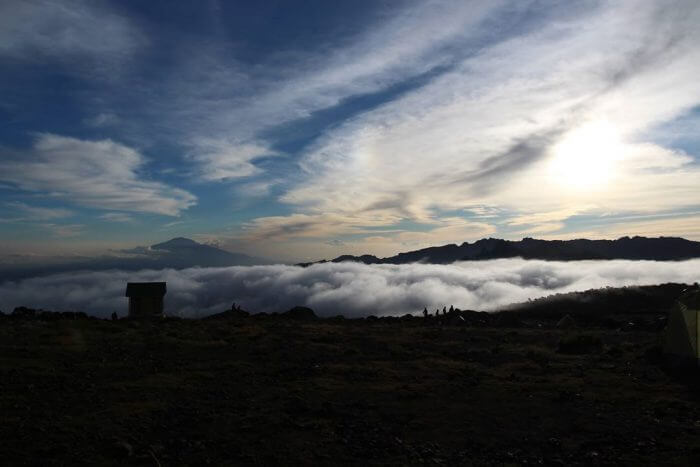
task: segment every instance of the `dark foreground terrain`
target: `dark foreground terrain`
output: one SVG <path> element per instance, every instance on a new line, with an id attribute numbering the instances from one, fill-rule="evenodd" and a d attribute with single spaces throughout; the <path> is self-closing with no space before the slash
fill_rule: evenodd
<path id="1" fill-rule="evenodd" d="M 21 316 L 0 318 L 0 452 L 2 465 L 318 465 L 341 464 L 370 465 L 542 465 L 700 465 L 700 404 L 696 381 L 665 371 L 659 347 L 664 312 L 626 310 L 570 328 L 556 327 L 559 315 L 549 305 L 536 313 L 490 317 L 472 312 L 441 317 L 382 320 L 316 320 L 303 315 L 246 317 L 233 311 L 201 322 L 169 319 L 157 323 Z"/>

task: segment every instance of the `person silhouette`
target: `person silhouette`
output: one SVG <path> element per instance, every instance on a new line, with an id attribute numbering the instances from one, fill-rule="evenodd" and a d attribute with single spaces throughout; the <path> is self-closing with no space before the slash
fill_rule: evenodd
<path id="1" fill-rule="evenodd" d="M 423 314 L 424 318 L 427 318 L 428 314 L 427 307 L 425 307 L 423 311 Z"/>

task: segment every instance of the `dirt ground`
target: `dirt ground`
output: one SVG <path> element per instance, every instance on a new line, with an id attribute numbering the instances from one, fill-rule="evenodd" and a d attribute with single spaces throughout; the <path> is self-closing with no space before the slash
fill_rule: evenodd
<path id="1" fill-rule="evenodd" d="M 275 317 L 226 317 L 197 321 L 169 319 L 156 323 L 86 319 L 54 319 L 0 318 L 0 453 L 3 465 L 471 465 L 700 465 L 700 405 L 697 384 L 664 371 L 659 352 L 660 332 L 655 330 L 590 328 L 558 329 L 550 324 L 482 326 L 460 325 L 419 318 L 389 320 L 294 320 Z"/>

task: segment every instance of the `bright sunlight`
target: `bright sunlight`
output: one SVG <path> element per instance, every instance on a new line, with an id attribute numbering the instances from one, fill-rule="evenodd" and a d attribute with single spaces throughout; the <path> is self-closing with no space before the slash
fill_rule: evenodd
<path id="1" fill-rule="evenodd" d="M 605 185 L 614 177 L 616 161 L 620 158 L 623 147 L 616 128 L 607 121 L 594 121 L 586 124 L 570 132 L 554 147 L 553 154 L 549 167 L 551 176 L 557 183 L 573 189 L 594 189 Z"/>

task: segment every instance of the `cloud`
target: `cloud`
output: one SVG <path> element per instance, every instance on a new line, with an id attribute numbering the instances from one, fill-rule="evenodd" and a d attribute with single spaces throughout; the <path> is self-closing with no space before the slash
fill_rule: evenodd
<path id="1" fill-rule="evenodd" d="M 350 317 L 373 315 L 399 315 L 452 305 L 465 309 L 493 310 L 511 303 L 558 293 L 610 286 L 648 285 L 669 282 L 691 283 L 700 280 L 700 260 L 677 262 L 631 261 L 598 261 L 552 262 L 515 259 L 503 259 L 473 263 L 467 262 L 448 265 L 367 265 L 355 263 L 319 264 L 304 268 L 285 265 L 128 272 L 119 271 L 66 273 L 0 284 L 0 306 L 7 312 L 20 305 L 56 310 L 82 310 L 97 316 L 106 317 L 113 311 L 124 314 L 128 305 L 123 292 L 127 281 L 167 281 L 168 287 L 165 303 L 167 313 L 176 316 L 199 317 L 229 309 L 233 301 L 254 312 L 284 311 L 295 305 L 307 305 L 323 316 L 344 315 Z"/>
<path id="2" fill-rule="evenodd" d="M 408 250 L 448 243 L 460 243 L 485 237 L 496 233 L 496 227 L 483 221 L 470 221 L 457 217 L 446 217 L 434 220 L 420 226 L 420 231 L 412 230 L 410 226 L 403 228 L 390 226 L 402 220 L 398 216 L 382 208 L 374 211 L 372 215 L 359 218 L 334 214 L 275 216 L 258 218 L 243 225 L 242 229 L 233 233 L 226 232 L 219 237 L 228 250 L 247 251 L 263 257 L 272 257 L 288 262 L 314 261 L 324 258 L 332 258 L 344 254 L 370 254 L 385 256 L 396 254 L 397 250 Z"/>
<path id="3" fill-rule="evenodd" d="M 281 180 L 265 180 L 263 181 L 259 181 L 244 183 L 237 186 L 234 191 L 238 196 L 246 198 L 258 198 L 270 195 L 272 188 L 276 185 L 280 184 Z"/>
<path id="4" fill-rule="evenodd" d="M 132 25 L 128 19 L 112 11 L 102 1 L 90 1 L 76 0 L 68 2 L 53 0 L 8 0 L 0 3 L 0 58 L 4 57 L 32 62 L 43 60 L 69 61 L 74 65 L 86 69 L 93 68 L 97 63 L 104 64 L 108 62 L 120 63 L 145 44 L 144 36 Z M 117 67 L 110 67 L 115 72 Z"/>
<path id="5" fill-rule="evenodd" d="M 690 18 L 700 19 L 700 9 L 695 2 L 679 2 L 671 13 L 651 3 L 623 2 L 590 7 L 573 15 L 565 15 L 502 41 L 488 42 L 476 53 L 457 60 L 454 66 L 422 87 L 353 118 L 327 132 L 306 151 L 300 163 L 306 177 L 280 197 L 299 213 L 352 216 L 360 226 L 372 207 L 395 199 L 386 214 L 427 223 L 440 216 L 440 212 L 464 209 L 474 205 L 497 206 L 514 215 L 511 225 L 524 225 L 521 217 L 557 213 L 561 215 L 533 223 L 532 231 L 549 230 L 576 213 L 638 212 L 684 208 L 700 204 L 699 169 L 688 154 L 660 146 L 644 138 L 661 122 L 681 116 L 700 102 L 700 47 L 700 34 Z M 578 151 L 565 166 L 586 168 L 578 172 L 568 169 L 564 175 L 549 170 L 561 143 L 586 134 L 588 147 Z M 614 139 L 606 149 L 595 145 L 602 135 L 594 132 L 610 126 Z M 608 150 L 612 157 L 598 156 L 599 163 L 591 169 L 592 155 Z"/>
<path id="6" fill-rule="evenodd" d="M 63 218 L 72 216 L 74 213 L 68 209 L 62 208 L 50 208 L 38 206 L 32 206 L 22 202 L 5 202 L 4 205 L 12 210 L 20 212 L 22 216 L 12 219 L 5 219 L 13 222 L 22 221 L 47 220 Z"/>
<path id="7" fill-rule="evenodd" d="M 110 112 L 103 112 L 98 114 L 93 117 L 84 119 L 82 122 L 89 126 L 98 128 L 114 126 L 121 122 L 121 118 L 114 113 Z"/>
<path id="8" fill-rule="evenodd" d="M 188 154 L 199 166 L 199 177 L 206 181 L 237 178 L 260 174 L 263 169 L 254 163 L 256 159 L 274 154 L 275 131 L 289 122 L 302 122 L 318 111 L 335 107 L 351 97 L 383 92 L 392 86 L 449 65 L 455 54 L 464 53 L 457 45 L 479 34 L 479 23 L 494 13 L 503 2 L 421 2 L 393 8 L 376 7 L 381 12 L 351 35 L 331 35 L 320 47 L 309 50 L 288 50 L 283 47 L 270 57 L 261 57 L 254 66 L 239 59 L 238 45 L 220 37 L 194 38 L 178 37 L 179 47 L 174 51 L 176 63 L 171 73 L 163 74 L 156 91 L 139 94 L 127 89 L 123 90 L 148 119 L 157 120 L 164 137 L 175 140 L 188 149 Z M 147 127 L 135 122 L 134 131 Z"/>
<path id="9" fill-rule="evenodd" d="M 198 138 L 191 143 L 194 152 L 192 157 L 201 164 L 200 175 L 204 180 L 213 181 L 247 177 L 260 173 L 261 170 L 252 163 L 256 159 L 266 156 L 276 155 L 274 151 L 258 143 L 238 143 L 229 141 L 225 139 Z"/>
<path id="10" fill-rule="evenodd" d="M 125 213 L 113 212 L 109 212 L 111 213 L 106 213 L 99 216 L 98 218 L 105 221 L 112 222 L 126 223 L 135 221 L 133 217 Z"/>
<path id="11" fill-rule="evenodd" d="M 83 234 L 83 230 L 85 226 L 81 224 L 63 224 L 47 223 L 39 224 L 39 225 L 50 232 L 52 236 L 62 238 L 68 238 L 75 237 L 79 236 Z"/>
<path id="12" fill-rule="evenodd" d="M 12 154 L 0 161 L 0 180 L 11 183 L 24 190 L 48 193 L 53 197 L 67 200 L 77 205 L 103 209 L 153 213 L 174 216 L 196 203 L 196 197 L 186 191 L 157 182 L 140 178 L 139 171 L 146 162 L 145 158 L 135 150 L 110 140 L 90 141 L 50 134 L 39 134 L 32 149 L 26 153 Z"/>
<path id="13" fill-rule="evenodd" d="M 285 240 L 297 238 L 324 238 L 331 235 L 368 233 L 369 231 L 362 227 L 357 225 L 357 220 L 350 217 L 330 214 L 326 215 L 321 214 L 317 215 L 294 214 L 289 216 L 274 216 L 258 218 L 244 226 L 243 239 L 251 242 L 273 240 Z M 373 226 L 383 226 L 389 221 L 394 221 L 398 219 L 388 219 L 380 215 L 372 219 L 367 219 L 364 227 Z"/>

